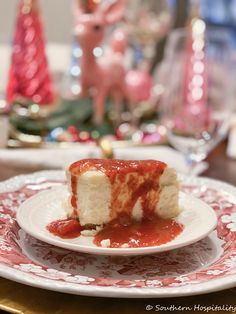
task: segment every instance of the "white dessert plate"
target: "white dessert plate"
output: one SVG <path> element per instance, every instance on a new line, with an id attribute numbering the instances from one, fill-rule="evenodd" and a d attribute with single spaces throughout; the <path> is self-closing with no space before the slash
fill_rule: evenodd
<path id="1" fill-rule="evenodd" d="M 236 188 L 228 184 L 218 181 L 205 178 L 181 177 L 183 183 L 181 188 L 183 192 L 202 200 L 213 208 L 218 217 L 216 229 L 208 236 L 193 244 L 174 250 L 149 255 L 131 256 L 107 256 L 82 253 L 64 249 L 36 239 L 27 234 L 16 222 L 16 214 L 20 205 L 32 196 L 53 186 L 59 186 L 65 183 L 65 174 L 61 171 L 44 171 L 26 175 L 22 175 L 0 183 L 0 276 L 15 281 L 32 286 L 50 290 L 79 295 L 125 298 L 148 298 L 175 297 L 207 293 L 230 288 L 236 286 Z"/>
<path id="2" fill-rule="evenodd" d="M 217 218 L 213 209 L 208 205 L 199 199 L 181 192 L 179 200 L 180 207 L 182 211 L 175 220 L 183 225 L 183 231 L 173 240 L 165 244 L 155 246 L 132 248 L 113 248 L 96 246 L 93 242 L 94 236 L 81 236 L 71 239 L 64 239 L 56 236 L 49 232 L 46 227 L 50 222 L 66 218 L 66 212 L 63 205 L 68 198 L 67 186 L 63 186 L 54 188 L 37 194 L 25 201 L 18 209 L 16 219 L 21 228 L 30 235 L 40 240 L 53 245 L 75 251 L 93 254 L 106 255 L 119 255 L 123 256 L 130 255 L 142 255 L 167 251 L 188 245 L 198 241 L 205 237 L 214 230 L 217 224 Z"/>

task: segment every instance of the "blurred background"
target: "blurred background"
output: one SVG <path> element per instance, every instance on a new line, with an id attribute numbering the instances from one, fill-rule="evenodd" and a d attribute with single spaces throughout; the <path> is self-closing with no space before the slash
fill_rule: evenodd
<path id="1" fill-rule="evenodd" d="M 64 0 L 52 0 L 50 1 L 44 0 L 40 2 L 40 6 L 42 14 L 45 32 L 45 36 L 49 44 L 51 43 L 64 44 L 62 45 L 70 44 L 71 40 L 71 34 L 73 22 L 72 13 L 72 1 Z M 0 22 L 0 34 L 1 56 L 2 60 L 0 66 L 1 71 L 0 84 L 1 91 L 6 87 L 7 81 L 8 70 L 10 62 L 11 44 L 15 28 L 16 9 L 19 2 L 18 0 L 13 0 L 11 1 L 1 1 L 0 6 L 1 17 Z M 67 60 L 65 60 L 64 65 L 67 65 L 69 57 L 67 54 Z M 66 50 L 65 53 L 69 53 Z"/>
<path id="2" fill-rule="evenodd" d="M 72 14 L 72 1 L 64 0 L 53 0 L 49 1 L 45 0 L 41 0 L 40 3 L 41 10 L 43 17 L 46 37 L 49 42 L 68 43 L 69 45 L 71 38 L 71 31 L 73 23 Z M 1 44 L 5 43 L 6 44 L 10 42 L 13 34 L 15 24 L 16 10 L 17 4 L 20 2 L 17 0 L 10 1 L 1 1 L 0 8 L 1 13 L 0 30 L 0 38 Z"/>
<path id="3" fill-rule="evenodd" d="M 236 87 L 234 82 L 236 50 L 236 0 L 159 0 L 122 0 L 118 1 L 102 0 L 13 0 L 0 2 L 0 142 L 2 162 L 7 162 L 12 159 L 14 166 L 23 160 L 28 152 L 35 153 L 33 170 L 37 169 L 39 162 L 42 168 L 61 168 L 66 155 L 57 164 L 47 164 L 47 155 L 50 149 L 60 150 L 63 155 L 70 150 L 74 150 L 68 161 L 85 156 L 95 156 L 127 158 L 135 158 L 137 152 L 131 150 L 124 156 L 120 149 L 141 149 L 143 158 L 161 158 L 157 151 L 166 158 L 181 160 L 181 172 L 199 174 L 209 166 L 204 161 L 212 150 L 227 139 L 227 157 L 236 158 L 235 120 L 234 116 Z M 37 160 L 38 150 L 45 151 L 46 156 Z M 169 150 L 160 152 L 164 148 Z M 84 22 L 86 16 L 88 22 Z"/>

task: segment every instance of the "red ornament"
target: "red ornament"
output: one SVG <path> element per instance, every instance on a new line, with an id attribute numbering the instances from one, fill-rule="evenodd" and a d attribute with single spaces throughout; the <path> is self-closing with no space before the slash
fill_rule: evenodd
<path id="1" fill-rule="evenodd" d="M 36 0 L 21 0 L 17 17 L 16 28 L 13 43 L 11 66 L 9 73 L 9 78 L 6 95 L 8 103 L 11 103 L 18 99 L 21 99 L 25 102 L 34 102 L 41 105 L 54 103 L 55 95 L 53 83 L 49 72 L 48 65 L 45 53 L 45 44 L 42 24 Z"/>
<path id="2" fill-rule="evenodd" d="M 71 136 L 73 142 L 78 142 L 79 140 L 79 136 L 77 128 L 74 126 L 72 125 L 68 127 L 67 130 Z"/>

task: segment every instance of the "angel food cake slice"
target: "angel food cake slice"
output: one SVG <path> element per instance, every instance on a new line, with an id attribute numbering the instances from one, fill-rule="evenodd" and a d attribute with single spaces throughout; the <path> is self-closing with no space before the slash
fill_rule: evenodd
<path id="1" fill-rule="evenodd" d="M 147 217 L 155 215 L 161 218 L 167 219 L 176 217 L 180 211 L 178 203 L 179 186 L 176 175 L 175 170 L 169 167 L 163 162 L 152 160 L 145 160 L 141 161 L 133 160 L 113 160 L 91 159 L 85 159 L 73 163 L 67 170 L 67 176 L 70 193 L 68 212 L 68 217 L 78 219 L 82 227 L 90 226 L 103 226 L 121 216 L 127 216 L 136 221 L 141 221 Z"/>
<path id="2" fill-rule="evenodd" d="M 57 236 L 64 238 L 73 238 L 81 236 L 94 236 L 93 245 L 112 248 L 128 248 L 154 246 L 158 246 L 173 240 L 182 232 L 183 226 L 174 219 L 180 212 L 178 201 L 179 195 L 179 187 L 175 171 L 162 162 L 153 160 L 137 161 L 90 159 L 84 159 L 76 162 L 69 166 L 67 173 L 68 183 L 70 194 L 67 206 L 67 218 L 65 219 L 54 221 L 47 225 L 47 230 Z"/>

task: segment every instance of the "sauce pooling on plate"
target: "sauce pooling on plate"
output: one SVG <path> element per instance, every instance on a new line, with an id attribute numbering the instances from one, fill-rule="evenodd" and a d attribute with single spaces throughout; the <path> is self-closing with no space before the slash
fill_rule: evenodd
<path id="1" fill-rule="evenodd" d="M 139 222 L 132 221 L 129 216 L 122 214 L 116 219 L 107 224 L 104 228 L 95 235 L 94 242 L 97 246 L 101 246 L 101 241 L 109 239 L 111 248 L 128 247 L 138 247 L 157 246 L 169 242 L 182 232 L 183 226 L 175 221 L 174 219 L 163 219 L 154 215 L 144 219 Z M 79 236 L 84 227 L 82 227 L 77 219 L 66 219 L 55 221 L 47 225 L 47 230 L 53 234 L 61 238 L 75 238 Z"/>
<path id="2" fill-rule="evenodd" d="M 139 222 L 135 222 L 128 217 L 130 216 L 121 215 L 116 219 L 109 223 L 100 231 L 96 235 L 94 241 L 95 245 L 101 246 L 101 242 L 104 240 L 109 239 L 111 248 L 128 247 L 137 247 L 158 246 L 165 243 L 169 242 L 182 232 L 183 226 L 175 221 L 174 219 L 163 219 L 155 215 L 145 218 Z"/>
<path id="3" fill-rule="evenodd" d="M 69 218 L 67 219 L 57 220 L 52 222 L 47 225 L 46 229 L 51 233 L 58 237 L 66 239 L 79 237 L 82 229 L 82 228 L 78 220 L 76 219 Z"/>

